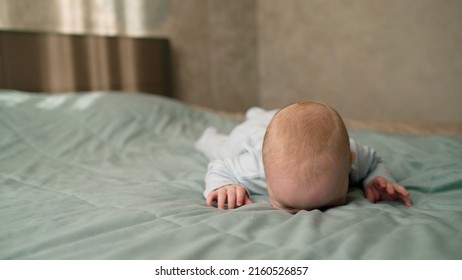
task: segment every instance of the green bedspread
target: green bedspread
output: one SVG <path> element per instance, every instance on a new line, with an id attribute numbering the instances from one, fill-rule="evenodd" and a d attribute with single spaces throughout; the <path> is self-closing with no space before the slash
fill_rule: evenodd
<path id="1" fill-rule="evenodd" d="M 397 180 L 410 189 L 414 206 L 408 209 L 399 202 L 369 203 L 355 187 L 348 194 L 348 205 L 324 211 L 302 211 L 293 215 L 271 208 L 265 196 L 254 197 L 257 203 L 229 211 L 206 207 L 202 194 L 207 159 L 192 146 L 206 126 L 214 126 L 227 133 L 236 125 L 235 121 L 212 114 L 198 111 L 179 102 L 151 95 L 107 93 L 94 93 L 75 95 L 38 95 L 0 90 L 0 259 L 462 259 L 462 138 L 437 136 L 409 136 L 353 131 L 351 137 L 376 148 Z"/>

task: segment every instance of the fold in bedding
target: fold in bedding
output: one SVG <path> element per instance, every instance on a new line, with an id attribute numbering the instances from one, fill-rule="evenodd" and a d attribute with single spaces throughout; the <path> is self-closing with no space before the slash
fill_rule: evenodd
<path id="1" fill-rule="evenodd" d="M 352 188 L 348 195 L 349 204 L 324 211 L 302 211 L 294 215 L 270 207 L 266 196 L 256 196 L 254 204 L 227 211 L 206 207 L 202 194 L 207 163 L 206 157 L 194 149 L 194 142 L 208 126 L 218 127 L 225 134 L 238 124 L 235 120 L 197 110 L 178 101 L 151 95 L 102 92 L 61 95 L 39 95 L 5 90 L 0 92 L 0 259 L 458 259 L 462 258 L 462 138 L 446 136 L 414 136 L 351 130 L 351 136 L 364 144 L 374 146 L 396 179 L 410 190 L 414 206 L 408 209 L 400 202 L 369 203 L 358 189 Z"/>

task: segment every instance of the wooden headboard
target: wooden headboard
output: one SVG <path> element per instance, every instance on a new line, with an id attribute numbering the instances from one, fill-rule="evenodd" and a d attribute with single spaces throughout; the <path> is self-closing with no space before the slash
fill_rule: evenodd
<path id="1" fill-rule="evenodd" d="M 153 93 L 172 97 L 171 67 L 169 41 L 164 38 L 138 38 L 85 35 L 73 35 L 11 31 L 0 31 L 0 88 L 13 89 L 37 92 L 75 92 L 97 90 L 131 91 Z"/>

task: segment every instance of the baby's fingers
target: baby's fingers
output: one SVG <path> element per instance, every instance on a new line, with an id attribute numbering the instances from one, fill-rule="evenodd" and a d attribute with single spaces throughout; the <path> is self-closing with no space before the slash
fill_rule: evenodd
<path id="1" fill-rule="evenodd" d="M 238 188 L 236 191 L 236 205 L 239 207 L 243 205 L 245 199 L 246 193 L 245 189 L 241 188 Z"/>
<path id="2" fill-rule="evenodd" d="M 206 201 L 206 205 L 210 207 L 216 206 L 217 208 L 224 209 L 224 207 L 226 200 L 226 191 L 224 188 L 220 188 L 213 191 L 207 196 Z M 215 203 L 216 201 L 216 205 Z"/>
<path id="3" fill-rule="evenodd" d="M 254 203 L 253 202 L 249 197 L 245 196 L 244 201 L 243 205 L 244 204 L 245 205 L 250 204 Z"/>
<path id="4" fill-rule="evenodd" d="M 243 205 L 251 204 L 252 202 L 253 201 L 249 199 L 247 195 L 247 191 L 243 188 L 237 188 L 236 193 L 236 203 L 238 207 L 239 207 Z"/>
<path id="5" fill-rule="evenodd" d="M 206 201 L 206 205 L 210 207 L 214 206 L 213 205 L 213 203 L 217 198 L 217 191 L 214 191 L 212 192 L 207 196 Z"/>
<path id="6" fill-rule="evenodd" d="M 234 209 L 236 205 L 236 189 L 234 187 L 231 187 L 227 188 L 227 208 L 230 209 Z M 221 209 L 223 209 L 222 207 Z"/>
<path id="7" fill-rule="evenodd" d="M 371 188 L 367 188 L 365 191 L 366 198 L 367 198 L 370 202 L 375 203 L 378 199 L 379 201 L 380 195 L 379 191 L 375 188 L 373 187 L 369 187 Z"/>
<path id="8" fill-rule="evenodd" d="M 403 196 L 409 196 L 410 192 L 406 190 L 404 186 L 398 184 L 394 184 L 394 188 L 396 192 L 397 192 Z"/>
<path id="9" fill-rule="evenodd" d="M 411 207 L 412 206 L 412 202 L 410 198 L 407 196 L 402 196 L 400 199 L 404 202 L 407 207 Z"/>
<path id="10" fill-rule="evenodd" d="M 220 209 L 225 209 L 225 205 L 227 198 L 227 190 L 224 188 L 222 188 L 217 191 L 218 192 L 217 199 L 217 208 Z"/>
<path id="11" fill-rule="evenodd" d="M 409 191 L 406 190 L 404 186 L 398 184 L 394 184 L 394 189 L 395 189 L 399 199 L 403 201 L 407 207 L 411 207 L 412 206 L 412 202 L 409 196 L 410 195 Z"/>
<path id="12" fill-rule="evenodd" d="M 380 176 L 378 176 L 374 178 L 375 183 L 382 188 L 386 188 L 387 187 L 387 183 L 388 183 L 386 179 Z"/>
<path id="13" fill-rule="evenodd" d="M 211 192 L 208 196 L 206 200 L 206 206 L 215 206 L 219 209 L 233 209 L 240 206 L 252 203 L 252 201 L 248 198 L 246 189 L 239 185 L 231 184 L 222 187 Z"/>
<path id="14" fill-rule="evenodd" d="M 381 176 L 376 176 L 378 177 L 375 177 L 373 182 L 372 187 L 374 187 L 381 192 L 383 192 L 385 196 L 383 197 L 385 198 L 389 196 L 390 197 L 394 197 L 395 195 L 395 188 L 393 183 L 388 182 L 385 178 Z"/>
<path id="15" fill-rule="evenodd" d="M 393 183 L 389 183 L 387 182 L 386 186 L 386 190 L 387 194 L 391 196 L 392 198 L 395 194 L 394 184 Z"/>

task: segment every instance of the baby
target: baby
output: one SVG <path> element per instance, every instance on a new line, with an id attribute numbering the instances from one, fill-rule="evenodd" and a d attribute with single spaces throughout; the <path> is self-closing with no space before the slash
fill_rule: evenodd
<path id="1" fill-rule="evenodd" d="M 372 202 L 383 200 L 402 200 L 408 208 L 412 205 L 408 191 L 402 186 L 396 183 L 372 148 L 361 145 L 349 137 L 343 121 L 339 114 L 328 105 L 317 102 L 300 102 L 285 107 L 278 111 L 267 111 L 257 108 L 250 109 L 246 115 L 246 121 L 235 128 L 229 136 L 216 133 L 215 128 L 208 128 L 196 143 L 196 148 L 204 153 L 210 160 L 205 180 L 206 186 L 204 193 L 207 205 L 212 206 L 215 202 L 220 209 L 231 209 L 252 203 L 251 194 L 268 194 L 271 206 L 294 213 L 303 210 L 323 209 L 346 204 L 347 189 L 351 185 L 362 184 L 366 198 Z"/>

